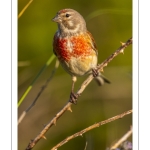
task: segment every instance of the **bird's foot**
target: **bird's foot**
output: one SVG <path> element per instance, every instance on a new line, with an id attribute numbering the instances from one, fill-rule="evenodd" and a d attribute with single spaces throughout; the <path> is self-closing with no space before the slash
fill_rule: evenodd
<path id="1" fill-rule="evenodd" d="M 79 94 L 76 94 L 72 92 L 70 94 L 70 98 L 69 102 L 74 103 L 72 104 L 77 104 L 77 100 L 79 96 Z"/>
<path id="2" fill-rule="evenodd" d="M 99 71 L 96 69 L 92 69 L 92 71 L 93 77 L 97 77 L 99 75 Z"/>

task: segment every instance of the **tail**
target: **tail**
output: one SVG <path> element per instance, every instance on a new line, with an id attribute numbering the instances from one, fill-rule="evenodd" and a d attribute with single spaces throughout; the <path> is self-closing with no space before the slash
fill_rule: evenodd
<path id="1" fill-rule="evenodd" d="M 97 82 L 99 86 L 101 86 L 105 83 L 110 83 L 108 84 L 112 83 L 105 77 L 101 74 L 99 76 L 95 77 L 95 81 Z"/>

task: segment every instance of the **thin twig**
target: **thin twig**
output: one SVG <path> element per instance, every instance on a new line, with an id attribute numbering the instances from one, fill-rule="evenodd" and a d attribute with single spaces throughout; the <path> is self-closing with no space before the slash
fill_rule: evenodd
<path id="1" fill-rule="evenodd" d="M 45 137 L 44 134 L 48 131 L 51 126 L 56 125 L 56 121 L 68 110 L 72 112 L 71 107 L 72 103 L 68 102 L 67 103 L 56 115 L 44 128 L 35 138 L 36 139 L 31 140 L 26 149 L 27 150 L 31 150 L 41 138 Z M 102 64 L 98 65 L 97 70 L 103 70 L 104 67 L 107 66 L 108 63 L 115 57 L 120 53 L 123 53 L 124 49 L 131 44 L 132 44 L 132 38 L 130 38 L 126 43 L 122 43 L 122 45 L 114 52 L 116 53 L 114 53 L 107 58 Z M 81 94 L 87 86 L 92 80 L 94 78 L 93 75 L 89 75 L 89 76 L 83 83 L 77 92 L 78 95 L 82 95 Z"/>
<path id="2" fill-rule="evenodd" d="M 85 146 L 84 150 L 88 149 L 87 148 L 88 141 L 87 143 L 87 140 Z"/>
<path id="3" fill-rule="evenodd" d="M 21 98 L 19 99 L 18 104 L 18 108 L 24 100 L 27 95 L 31 90 L 33 86 L 37 80 L 44 71 L 50 64 L 53 60 L 54 60 L 55 56 L 53 53 L 48 60 L 42 68 L 34 79 L 29 86 L 25 91 Z"/>
<path id="4" fill-rule="evenodd" d="M 122 137 L 121 136 L 121 140 L 120 138 L 113 146 L 111 146 L 110 150 L 114 150 L 119 147 L 119 145 L 123 143 L 125 141 L 131 136 L 132 132 L 132 126 L 129 131 Z"/>
<path id="5" fill-rule="evenodd" d="M 85 133 L 95 128 L 100 127 L 100 126 L 116 120 L 119 119 L 123 118 L 123 117 L 132 113 L 132 110 L 128 110 L 130 111 L 127 111 L 123 113 L 108 119 L 100 122 L 98 123 L 96 123 L 78 132 L 68 137 L 59 143 L 50 150 L 56 150 L 63 145 L 68 142 L 68 141 L 73 139 L 79 136 L 81 136 Z"/>
<path id="6" fill-rule="evenodd" d="M 32 2 L 34 0 L 30 0 L 27 4 L 22 10 L 19 14 L 18 16 L 18 20 L 22 15 Z"/>
<path id="7" fill-rule="evenodd" d="M 50 76 L 42 87 L 40 91 L 39 92 L 36 97 L 28 108 L 24 111 L 22 113 L 18 120 L 18 125 L 19 125 L 26 115 L 28 111 L 29 113 L 29 111 L 35 104 L 39 97 L 47 86 L 50 81 L 54 75 L 59 65 L 59 61 L 57 59 L 56 62 L 55 67 L 51 73 L 51 75 Z"/>
<path id="8" fill-rule="evenodd" d="M 44 134 L 48 131 L 51 126 L 56 125 L 56 121 L 64 114 L 65 111 L 66 113 L 66 110 L 70 110 L 69 109 L 72 104 L 73 103 L 68 102 L 56 115 L 44 128 L 39 134 L 40 135 L 37 135 L 35 139 L 30 141 L 30 142 L 27 148 L 25 149 L 27 150 L 31 150 L 35 145 L 41 138 L 45 137 Z"/>

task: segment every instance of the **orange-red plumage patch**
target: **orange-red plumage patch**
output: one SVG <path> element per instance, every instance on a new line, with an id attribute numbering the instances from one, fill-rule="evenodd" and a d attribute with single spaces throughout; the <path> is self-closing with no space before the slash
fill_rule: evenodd
<path id="1" fill-rule="evenodd" d="M 84 36 L 86 35 L 80 35 L 76 36 L 71 36 L 70 35 L 69 40 L 71 47 L 69 47 L 68 44 L 68 37 L 66 38 L 57 38 L 57 36 L 55 36 L 55 39 L 53 44 L 54 48 L 54 50 L 59 59 L 62 60 L 68 61 L 72 58 L 70 57 L 77 57 L 75 58 L 82 56 L 80 57 L 85 56 L 90 56 L 93 51 L 91 43 L 88 41 L 90 40 L 88 35 Z M 71 48 L 71 51 L 70 49 Z"/>

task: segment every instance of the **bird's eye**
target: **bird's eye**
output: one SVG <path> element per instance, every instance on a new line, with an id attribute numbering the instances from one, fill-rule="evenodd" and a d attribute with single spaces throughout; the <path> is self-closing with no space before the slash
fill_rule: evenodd
<path id="1" fill-rule="evenodd" d="M 67 19 L 70 15 L 71 14 L 66 14 Z"/>

